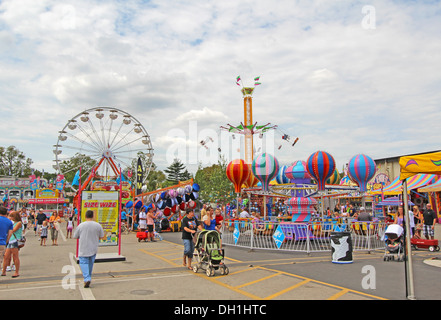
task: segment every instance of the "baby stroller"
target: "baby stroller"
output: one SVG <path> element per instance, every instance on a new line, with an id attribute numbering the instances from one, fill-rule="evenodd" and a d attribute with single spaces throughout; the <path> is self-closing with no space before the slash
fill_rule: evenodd
<path id="1" fill-rule="evenodd" d="M 220 248 L 220 234 L 216 231 L 204 230 L 195 234 L 193 239 L 197 253 L 195 254 L 197 263 L 193 266 L 193 270 L 196 274 L 200 268 L 206 271 L 207 276 L 214 276 L 216 270 L 220 269 L 221 275 L 227 275 L 229 271 L 228 267 L 224 263 L 224 250 Z"/>
<path id="2" fill-rule="evenodd" d="M 403 227 L 397 224 L 392 224 L 387 227 L 385 234 L 385 253 L 383 259 L 385 261 L 395 260 L 396 257 L 398 261 L 404 261 L 404 246 Z"/>

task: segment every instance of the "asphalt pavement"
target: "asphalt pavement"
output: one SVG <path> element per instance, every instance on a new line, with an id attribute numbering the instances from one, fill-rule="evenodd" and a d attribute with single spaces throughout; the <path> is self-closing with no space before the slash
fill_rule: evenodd
<path id="1" fill-rule="evenodd" d="M 370 253 L 354 252 L 352 264 L 332 264 L 330 252 L 306 254 L 301 252 L 288 252 L 257 250 L 225 246 L 225 263 L 229 269 L 229 275 L 221 275 L 218 270 L 214 276 L 208 277 L 203 270 L 196 273 L 182 266 L 183 247 L 180 233 L 160 233 L 164 240 L 155 242 L 138 242 L 135 232 L 122 236 L 121 254 L 118 258 L 118 247 L 99 247 L 99 257 L 110 257 L 110 261 L 95 263 L 91 288 L 83 288 L 82 276 L 76 260 L 76 239 L 66 239 L 66 231 L 63 223 L 57 246 L 53 246 L 49 236 L 46 246 L 41 246 L 39 239 L 31 229 L 26 232 L 27 243 L 20 253 L 20 277 L 12 278 L 13 271 L 0 278 L 0 299 L 41 300 L 127 300 L 183 301 L 261 301 L 298 300 L 406 300 L 405 263 L 395 261 L 383 261 L 384 250 L 377 250 Z M 415 289 L 416 300 L 439 299 L 441 256 L 440 252 L 431 252 L 421 249 L 412 253 Z M 182 309 L 175 312 L 186 312 Z"/>

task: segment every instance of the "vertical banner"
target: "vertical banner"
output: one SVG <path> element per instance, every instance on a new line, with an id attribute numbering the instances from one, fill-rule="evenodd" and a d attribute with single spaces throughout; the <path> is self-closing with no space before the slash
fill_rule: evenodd
<path id="1" fill-rule="evenodd" d="M 56 182 L 56 189 L 61 191 L 62 189 L 63 191 L 64 181 L 64 175 L 57 175 Z"/>
<path id="2" fill-rule="evenodd" d="M 94 213 L 94 221 L 100 223 L 103 228 L 105 236 L 105 240 L 100 240 L 99 245 L 102 246 L 117 246 L 119 242 L 119 191 L 82 191 L 81 221 L 85 221 L 85 214 L 87 210 L 92 210 Z"/>
<path id="3" fill-rule="evenodd" d="M 136 184 L 136 195 L 141 194 L 142 192 L 143 173 L 143 170 L 141 158 L 140 156 L 138 159 L 137 167 Z"/>

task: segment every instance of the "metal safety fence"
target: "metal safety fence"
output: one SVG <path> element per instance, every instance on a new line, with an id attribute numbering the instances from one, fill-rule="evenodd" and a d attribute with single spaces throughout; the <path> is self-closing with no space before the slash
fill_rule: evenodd
<path id="1" fill-rule="evenodd" d="M 222 243 L 227 245 L 257 249 L 292 251 L 304 252 L 308 253 L 313 252 L 331 251 L 331 243 L 330 239 L 333 232 L 350 232 L 354 251 L 368 251 L 385 248 L 385 244 L 383 238 L 386 225 L 383 221 L 370 222 L 344 221 L 340 219 L 331 219 L 323 221 L 314 221 L 302 223 L 286 222 L 265 221 L 253 219 L 230 219 L 224 221 L 222 227 Z"/>

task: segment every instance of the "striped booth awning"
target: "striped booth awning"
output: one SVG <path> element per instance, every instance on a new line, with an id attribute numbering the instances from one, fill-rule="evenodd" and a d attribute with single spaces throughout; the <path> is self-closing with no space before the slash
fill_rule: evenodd
<path id="1" fill-rule="evenodd" d="M 434 174 L 417 174 L 406 179 L 407 181 L 407 186 L 408 192 L 413 189 L 417 189 L 430 184 L 434 182 L 437 176 Z M 398 176 L 392 183 L 382 189 L 371 190 L 369 194 L 377 194 L 392 195 L 396 195 L 402 193 L 402 182 Z"/>

